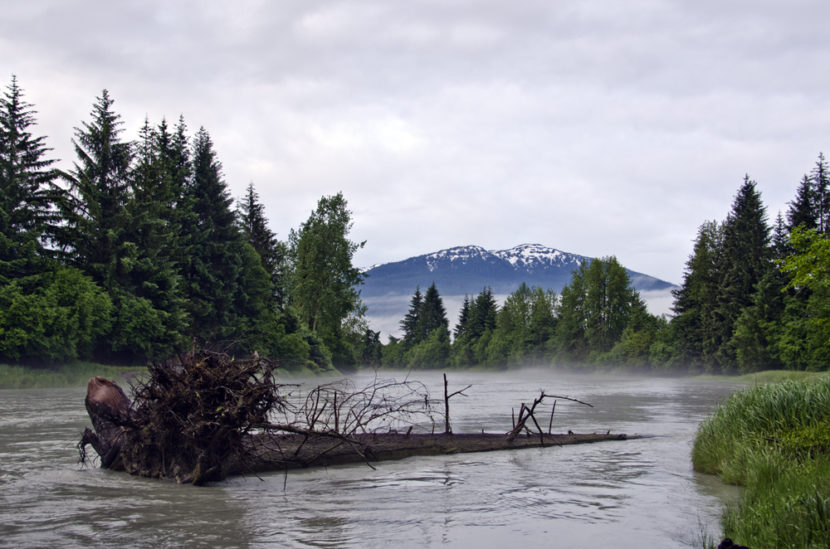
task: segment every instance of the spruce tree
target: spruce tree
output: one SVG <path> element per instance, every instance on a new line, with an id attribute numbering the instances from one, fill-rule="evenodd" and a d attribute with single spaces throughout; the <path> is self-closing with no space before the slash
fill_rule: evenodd
<path id="1" fill-rule="evenodd" d="M 423 340 L 423 334 L 419 333 L 419 328 L 422 324 L 419 322 L 419 318 L 423 301 L 423 295 L 421 294 L 420 287 L 417 287 L 410 301 L 410 305 L 408 311 L 400 324 L 401 329 L 403 333 L 402 341 L 405 347 L 409 348 Z"/>
<path id="2" fill-rule="evenodd" d="M 486 287 L 480 292 L 471 306 L 470 315 L 470 334 L 473 339 L 477 339 L 483 336 L 486 332 L 491 331 L 496 327 L 496 321 L 498 309 L 491 287 Z"/>
<path id="3" fill-rule="evenodd" d="M 57 173 L 51 166 L 55 161 L 46 157 L 49 150 L 45 144 L 45 137 L 33 135 L 31 131 L 36 122 L 34 107 L 23 99 L 23 92 L 17 83 L 14 76 L 0 100 L 0 283 L 6 283 L 15 278 L 35 274 L 45 269 L 43 259 L 46 254 L 41 241 L 57 221 L 54 206 L 56 195 L 54 183 Z"/>
<path id="4" fill-rule="evenodd" d="M 818 215 L 814 208 L 815 207 L 814 192 L 811 180 L 807 175 L 804 175 L 798 186 L 796 197 L 789 205 L 787 213 L 788 227 L 789 231 L 796 227 L 801 226 L 807 229 L 814 229 L 818 227 Z"/>
<path id="5" fill-rule="evenodd" d="M 120 116 L 113 111 L 113 100 L 106 89 L 93 105 L 90 122 L 84 122 L 80 128 L 76 128 L 73 142 L 77 158 L 72 170 L 64 174 L 69 190 L 60 206 L 66 223 L 60 229 L 57 238 L 70 263 L 77 266 L 88 273 L 108 291 L 113 288 L 123 266 L 121 258 L 125 251 L 122 247 L 123 234 L 129 223 L 125 214 L 125 206 L 129 198 L 130 169 L 132 158 L 132 144 L 120 139 L 122 122 Z"/>
<path id="6" fill-rule="evenodd" d="M 240 253 L 243 242 L 231 205 L 232 203 L 211 138 L 205 128 L 200 128 L 193 141 L 192 156 L 192 176 L 185 189 L 184 198 L 188 218 L 184 228 L 188 254 L 183 265 L 185 293 L 192 322 L 190 330 L 192 336 L 211 342 L 234 338 L 239 312 L 235 305 L 244 261 Z"/>
<path id="7" fill-rule="evenodd" d="M 461 309 L 460 309 L 457 323 L 453 333 L 454 337 L 456 341 L 467 333 L 470 314 L 471 304 L 469 296 L 465 294 Z"/>
<path id="8" fill-rule="evenodd" d="M 446 335 L 447 340 L 449 336 L 448 321 L 442 299 L 433 281 L 424 295 L 417 317 L 416 332 L 422 340 L 427 338 L 435 331 L 441 331 L 442 335 Z"/>
<path id="9" fill-rule="evenodd" d="M 789 230 L 780 211 L 776 219 L 772 234 L 771 245 L 772 256 L 775 261 L 779 262 L 792 253 L 792 249 L 789 243 Z"/>
<path id="10" fill-rule="evenodd" d="M 692 254 L 687 262 L 683 282 L 680 289 L 673 292 L 675 299 L 673 310 L 672 328 L 675 334 L 677 358 L 680 362 L 703 365 L 708 371 L 715 368 L 715 354 L 722 342 L 721 334 L 715 329 L 716 314 L 721 273 L 724 267 L 723 254 L 723 227 L 715 221 L 707 221 L 700 226 Z"/>
<path id="11" fill-rule="evenodd" d="M 811 173 L 810 180 L 813 191 L 814 211 L 816 215 L 816 223 L 818 232 L 821 234 L 827 233 L 830 229 L 830 190 L 827 188 L 830 183 L 830 174 L 828 171 L 828 165 L 823 153 L 819 153 L 816 163 Z"/>
<path id="12" fill-rule="evenodd" d="M 263 267 L 268 274 L 272 282 L 275 302 L 281 309 L 284 305 L 286 289 L 284 280 L 285 276 L 287 251 L 285 245 L 277 239 L 276 235 L 269 229 L 263 204 L 259 200 L 259 196 L 256 192 L 253 183 L 249 183 L 244 197 L 239 203 L 239 217 L 243 233 L 246 239 L 258 253 Z"/>
<path id="13" fill-rule="evenodd" d="M 145 359 L 157 359 L 169 357 L 184 344 L 187 324 L 186 306 L 182 279 L 179 271 L 181 254 L 178 221 L 175 210 L 179 198 L 171 183 L 171 178 L 162 153 L 161 142 L 169 138 L 164 123 L 155 131 L 146 120 L 135 148 L 135 161 L 130 177 L 131 196 L 125 206 L 128 222 L 122 241 L 130 243 L 121 262 L 125 265 L 118 281 L 119 290 L 114 295 L 118 311 L 112 343 L 115 351 L 138 354 Z"/>
<path id="14" fill-rule="evenodd" d="M 770 229 L 767 223 L 765 209 L 760 196 L 756 189 L 756 183 L 746 176 L 735 198 L 731 211 L 724 224 L 723 250 L 724 266 L 719 286 L 716 325 L 722 343 L 717 353 L 717 359 L 722 370 L 727 371 L 736 366 L 735 347 L 730 343 L 738 318 L 744 309 L 752 305 L 756 286 L 772 268 L 770 241 Z"/>

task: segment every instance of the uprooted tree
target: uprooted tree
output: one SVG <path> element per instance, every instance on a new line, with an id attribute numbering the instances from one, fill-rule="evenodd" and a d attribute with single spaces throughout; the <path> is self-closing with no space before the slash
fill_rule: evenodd
<path id="1" fill-rule="evenodd" d="M 223 353 L 202 351 L 172 360 L 150 364 L 148 378 L 134 385 L 132 404 L 118 386 L 101 378 L 91 380 L 86 402 L 95 430 L 86 429 L 79 445 L 82 459 L 86 460 L 85 446 L 91 445 L 101 457 L 103 466 L 143 476 L 175 479 L 196 484 L 224 478 L 231 470 L 245 470 L 246 455 L 262 455 L 265 443 L 282 442 L 272 435 L 280 433 L 299 435 L 305 442 L 312 437 L 322 437 L 351 445 L 361 455 L 361 448 L 351 437 L 376 430 L 382 425 L 395 426 L 426 420 L 432 422 L 432 403 L 424 386 L 416 382 L 376 381 L 360 390 L 347 381 L 317 386 L 302 399 L 291 392 L 297 386 L 277 383 L 274 376 L 275 362 L 263 358 L 235 359 Z M 302 460 L 299 450 L 295 449 L 292 456 Z"/>
<path id="2" fill-rule="evenodd" d="M 542 432 L 533 414 L 538 403 L 551 396 L 544 393 L 530 406 L 522 405 L 518 422 L 508 434 L 452 434 L 449 422 L 449 398 L 469 388 L 449 394 L 445 385 L 443 401 L 431 401 L 427 388 L 421 382 L 376 380 L 361 388 L 347 380 L 321 385 L 302 395 L 299 385 L 277 384 L 274 374 L 277 363 L 261 358 L 235 359 L 223 353 L 199 351 L 168 361 L 150 364 L 148 377 L 134 385 L 132 403 L 117 385 L 100 377 L 90 380 L 86 406 L 95 430 L 86 429 L 79 444 L 82 460 L 87 461 L 86 446 L 91 445 L 101 458 L 101 466 L 138 475 L 196 484 L 220 480 L 229 475 L 361 461 L 367 462 L 418 455 L 480 451 L 627 438 L 626 435 L 554 435 Z M 444 433 L 435 434 L 436 417 L 444 418 Z M 525 426 L 529 418 L 537 425 L 538 435 Z M 443 402 L 444 413 L 435 410 Z M 417 425 L 421 433 L 411 433 Z"/>

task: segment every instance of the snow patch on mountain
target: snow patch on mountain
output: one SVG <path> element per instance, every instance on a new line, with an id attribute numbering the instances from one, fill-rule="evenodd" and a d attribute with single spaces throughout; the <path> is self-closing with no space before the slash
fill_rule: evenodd
<path id="1" fill-rule="evenodd" d="M 472 259 L 486 259 L 487 255 L 491 253 L 479 246 L 472 245 L 470 246 L 460 246 L 442 250 L 423 256 L 424 259 L 430 272 L 433 272 L 441 263 L 446 261 L 453 262 L 460 262 L 465 263 Z"/>
<path id="2" fill-rule="evenodd" d="M 558 267 L 573 264 L 575 267 L 584 257 L 564 252 L 538 244 L 522 244 L 507 250 L 491 251 L 495 256 L 510 263 L 515 269 L 532 270 L 537 267 L 549 267 L 554 266 Z"/>
<path id="3" fill-rule="evenodd" d="M 424 255 L 417 258 L 425 263 L 429 272 L 434 272 L 445 264 L 466 264 L 471 261 L 480 261 L 496 263 L 501 262 L 508 263 L 513 269 L 531 272 L 535 270 L 556 267 L 571 266 L 576 267 L 585 257 L 565 252 L 539 244 L 522 244 L 506 250 L 487 250 L 483 247 L 474 245 L 464 246 L 459 246 Z"/>

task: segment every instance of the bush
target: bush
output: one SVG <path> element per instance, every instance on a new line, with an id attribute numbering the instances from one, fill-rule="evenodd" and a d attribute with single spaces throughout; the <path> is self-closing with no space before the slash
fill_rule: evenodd
<path id="1" fill-rule="evenodd" d="M 67 267 L 60 267 L 52 271 L 14 280 L 0 289 L 0 358 L 16 361 L 40 361 L 55 362 L 90 357 L 97 343 L 110 332 L 112 303 L 108 295 L 89 278 L 76 269 Z"/>

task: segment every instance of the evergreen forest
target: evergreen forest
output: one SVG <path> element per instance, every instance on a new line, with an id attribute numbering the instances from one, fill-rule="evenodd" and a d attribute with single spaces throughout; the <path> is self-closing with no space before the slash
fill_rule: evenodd
<path id="1" fill-rule="evenodd" d="M 143 364 L 204 346 L 242 354 L 254 352 L 280 360 L 286 367 L 315 372 L 361 367 L 514 367 L 522 365 L 614 365 L 640 369 L 735 373 L 778 368 L 819 371 L 830 367 L 830 208 L 828 163 L 822 153 L 797 185 L 787 211 L 770 223 L 755 181 L 743 178 L 726 219 L 704 221 L 699 227 L 670 318 L 651 315 L 614 256 L 583 262 L 560 293 L 523 284 L 499 305 L 489 287 L 465 299 L 455 326 L 451 326 L 437 287 L 415 288 L 407 313 L 400 323 L 402 336 L 384 344 L 367 323 L 359 289 L 364 276 L 351 260 L 364 243 L 350 240 L 351 213 L 343 193 L 321 197 L 306 221 L 281 240 L 269 229 L 264 207 L 252 182 L 239 200 L 231 198 L 214 143 L 205 127 L 192 133 L 181 116 L 176 122 L 146 120 L 134 138 L 124 135 L 123 122 L 106 90 L 93 102 L 88 119 L 74 128 L 72 168 L 60 169 L 37 128 L 36 111 L 13 76 L 0 97 L 0 361 L 39 367 L 80 360 L 114 364 Z"/>

